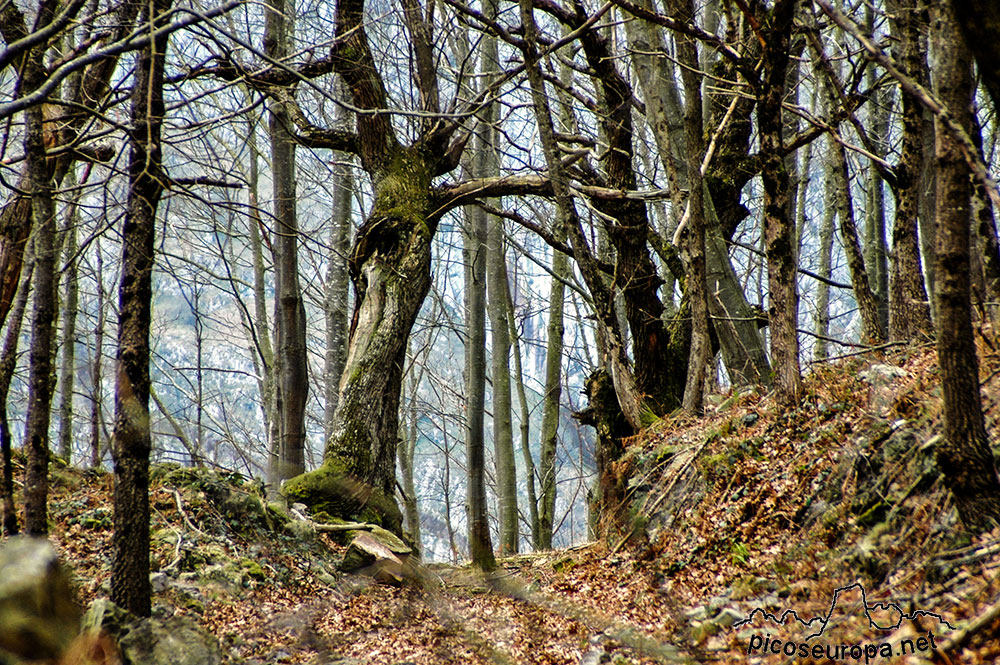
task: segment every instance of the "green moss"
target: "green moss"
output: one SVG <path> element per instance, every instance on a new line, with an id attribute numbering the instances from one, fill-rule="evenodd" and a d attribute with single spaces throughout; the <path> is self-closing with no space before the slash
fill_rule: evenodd
<path id="1" fill-rule="evenodd" d="M 355 519 L 380 525 L 397 534 L 401 533 L 402 516 L 393 499 L 346 472 L 343 465 L 332 458 L 315 470 L 290 479 L 282 488 L 282 493 L 290 503 L 304 503 L 313 513 L 322 512 L 328 517 L 349 520 Z"/>
<path id="2" fill-rule="evenodd" d="M 245 575 L 255 580 L 262 581 L 266 579 L 265 571 L 263 569 L 256 561 L 249 559 L 244 559 L 240 562 L 241 568 Z"/>

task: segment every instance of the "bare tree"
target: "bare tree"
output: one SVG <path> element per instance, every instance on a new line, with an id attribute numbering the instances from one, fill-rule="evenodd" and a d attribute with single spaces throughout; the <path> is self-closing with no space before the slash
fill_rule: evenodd
<path id="1" fill-rule="evenodd" d="M 112 448 L 115 464 L 114 506 L 114 529 L 112 541 L 111 600 L 139 617 L 151 614 L 151 593 L 149 579 L 149 460 L 151 449 L 149 410 L 150 378 L 150 334 L 156 215 L 165 176 L 162 164 L 161 132 L 164 114 L 163 86 L 168 34 L 149 38 L 138 56 L 133 85 L 131 123 L 135 130 L 131 140 L 128 170 L 129 190 L 122 232 L 122 279 L 119 292 L 119 318 L 114 430 Z M 154 0 L 141 9 L 141 23 L 152 27 L 158 24 L 171 5 L 171 0 Z"/>

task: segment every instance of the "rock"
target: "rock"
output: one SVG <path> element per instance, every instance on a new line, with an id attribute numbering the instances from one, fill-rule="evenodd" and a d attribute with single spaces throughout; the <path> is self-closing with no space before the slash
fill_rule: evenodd
<path id="1" fill-rule="evenodd" d="M 176 615 L 165 619 L 141 619 L 128 624 L 119 638 L 119 646 L 125 661 L 134 665 L 220 665 L 222 658 L 221 648 L 216 639 L 188 617 Z"/>
<path id="2" fill-rule="evenodd" d="M 155 572 L 150 574 L 150 583 L 152 592 L 156 594 L 164 592 L 169 587 L 169 579 L 165 572 Z"/>
<path id="3" fill-rule="evenodd" d="M 580 665 L 600 665 L 601 663 L 606 662 L 610 659 L 607 653 L 603 649 L 593 648 L 584 653 L 579 662 Z"/>
<path id="4" fill-rule="evenodd" d="M 285 523 L 283 527 L 285 532 L 297 540 L 308 543 L 315 539 L 316 535 L 316 529 L 313 523 L 308 521 L 296 519 Z"/>
<path id="5" fill-rule="evenodd" d="M 757 423 L 759 419 L 759 415 L 755 412 L 751 412 L 744 415 L 741 419 L 743 426 L 747 427 L 751 427 Z"/>
<path id="6" fill-rule="evenodd" d="M 0 649 L 22 657 L 36 659 L 54 659 L 59 657 L 79 631 L 80 609 L 76 603 L 68 574 L 59 562 L 56 552 L 48 540 L 22 537 L 9 539 L 0 549 Z"/>
<path id="7" fill-rule="evenodd" d="M 873 385 L 884 384 L 892 381 L 893 379 L 907 377 L 907 372 L 901 368 L 892 365 L 882 364 L 875 364 L 858 374 L 859 378 Z"/>
<path id="8" fill-rule="evenodd" d="M 400 540 L 385 530 L 380 529 L 370 532 L 353 532 L 353 537 L 339 569 L 344 572 L 362 573 L 370 576 L 382 583 L 393 585 L 401 585 L 407 576 L 405 564 L 411 550 Z M 392 537 L 387 538 L 386 534 Z"/>
<path id="9" fill-rule="evenodd" d="M 703 621 L 709 617 L 709 611 L 707 607 L 703 605 L 700 605 L 688 610 L 684 612 L 685 617 L 693 621 Z"/>
<path id="10" fill-rule="evenodd" d="M 166 612 L 155 611 L 152 618 L 138 618 L 106 599 L 97 599 L 91 604 L 82 622 L 83 632 L 92 633 L 103 631 L 116 639 L 124 662 L 133 665 L 221 665 L 222 651 L 217 640 L 188 616 L 173 614 L 167 617 Z"/>
<path id="11" fill-rule="evenodd" d="M 731 626 L 737 622 L 746 618 L 745 615 L 737 610 L 730 607 L 727 607 L 722 609 L 718 615 L 713 620 L 714 623 L 722 627 L 727 628 Z"/>
<path id="12" fill-rule="evenodd" d="M 90 604 L 81 622 L 82 633 L 93 633 L 103 630 L 112 635 L 119 635 L 128 624 L 135 620 L 135 617 L 106 598 L 98 598 Z"/>

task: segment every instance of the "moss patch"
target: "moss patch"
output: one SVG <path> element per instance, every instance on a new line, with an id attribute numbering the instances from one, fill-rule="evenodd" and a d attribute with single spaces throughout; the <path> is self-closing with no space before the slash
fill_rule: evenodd
<path id="1" fill-rule="evenodd" d="M 317 469 L 288 480 L 281 489 L 282 493 L 290 503 L 304 503 L 313 514 L 322 512 L 334 518 L 349 520 L 359 520 L 379 525 L 396 534 L 402 534 L 402 516 L 394 500 L 384 495 L 381 491 L 346 473 L 335 464 L 325 463 Z"/>

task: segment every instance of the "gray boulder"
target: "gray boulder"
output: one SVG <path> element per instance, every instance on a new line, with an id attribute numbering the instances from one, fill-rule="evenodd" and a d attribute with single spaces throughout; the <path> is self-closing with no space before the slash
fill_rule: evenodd
<path id="1" fill-rule="evenodd" d="M 193 619 L 185 615 L 155 616 L 148 618 L 137 618 L 105 599 L 99 599 L 93 602 L 83 621 L 84 632 L 104 631 L 116 638 L 125 665 L 221 665 L 222 651 L 216 638 L 204 629 Z"/>
<path id="2" fill-rule="evenodd" d="M 59 657 L 76 635 L 79 627 L 80 613 L 67 572 L 60 564 L 57 553 L 47 540 L 17 536 L 0 546 L 0 653 L 6 651 L 17 656 L 34 659 L 54 659 Z"/>
<path id="3" fill-rule="evenodd" d="M 407 565 L 412 549 L 396 536 L 387 530 L 375 526 L 371 531 L 349 531 L 351 541 L 339 567 L 342 572 L 367 574 L 380 582 L 393 585 L 401 585 L 409 575 Z"/>

